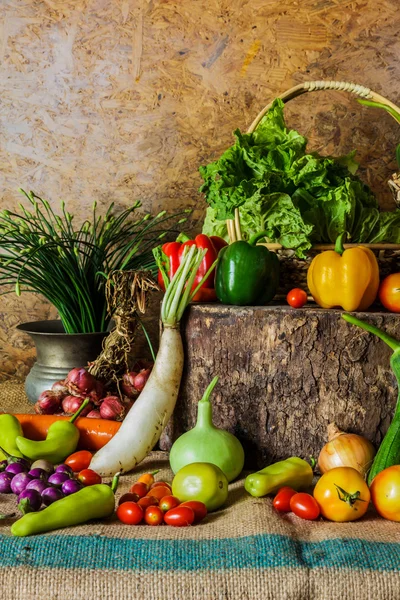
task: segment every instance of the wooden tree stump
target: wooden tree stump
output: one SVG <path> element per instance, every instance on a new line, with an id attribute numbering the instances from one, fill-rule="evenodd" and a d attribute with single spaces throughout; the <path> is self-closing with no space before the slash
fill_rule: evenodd
<path id="1" fill-rule="evenodd" d="M 342 430 L 362 434 L 378 446 L 392 418 L 397 396 L 397 384 L 389 364 L 391 350 L 380 340 L 341 319 L 341 311 L 309 307 L 297 310 L 281 306 L 253 307 L 234 307 L 199 304 L 190 307 L 182 327 L 186 360 L 180 395 L 174 414 L 161 439 L 161 448 L 167 451 L 178 436 L 194 426 L 198 402 L 208 384 L 216 374 L 220 377 L 213 396 L 214 424 L 232 432 L 242 441 L 246 454 L 246 467 L 260 468 L 271 462 L 291 456 L 317 457 L 326 440 L 327 424 L 334 421 Z M 400 340 L 400 315 L 370 312 L 356 314 Z"/>

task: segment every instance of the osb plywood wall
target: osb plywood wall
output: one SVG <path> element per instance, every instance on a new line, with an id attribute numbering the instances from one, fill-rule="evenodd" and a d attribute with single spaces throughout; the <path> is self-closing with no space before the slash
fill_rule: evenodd
<path id="1" fill-rule="evenodd" d="M 122 207 L 139 197 L 147 209 L 194 207 L 194 223 L 198 228 L 205 206 L 197 191 L 200 181 L 198 166 L 217 157 L 232 141 L 232 130 L 247 127 L 261 108 L 274 97 L 298 82 L 317 79 L 351 80 L 370 87 L 397 102 L 400 98 L 400 20 L 397 0 L 234 0 L 2 0 L 0 6 L 0 44 L 1 208 L 12 208 L 19 200 L 16 189 L 22 186 L 48 198 L 55 205 L 64 197 L 70 211 L 83 218 L 95 198 L 104 207 L 112 200 Z M 363 176 L 372 186 L 387 208 L 390 202 L 384 183 L 394 168 L 394 150 L 399 134 L 389 116 L 368 111 L 342 93 L 323 93 L 294 100 L 287 109 L 288 122 L 310 137 L 313 147 L 335 155 L 357 148 Z M 0 297 L 0 370 L 2 374 L 24 376 L 34 355 L 25 338 L 15 333 L 16 323 L 51 317 L 48 304 L 29 294 L 17 299 L 11 296 Z"/>

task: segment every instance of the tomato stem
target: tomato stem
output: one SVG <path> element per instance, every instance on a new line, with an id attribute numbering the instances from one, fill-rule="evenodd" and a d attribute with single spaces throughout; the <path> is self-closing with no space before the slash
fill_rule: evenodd
<path id="1" fill-rule="evenodd" d="M 352 508 L 357 501 L 361 502 L 365 502 L 365 500 L 361 499 L 360 496 L 360 491 L 354 492 L 356 493 L 351 494 L 347 492 L 336 484 L 334 484 L 337 490 L 338 496 L 340 500 L 346 503 Z"/>

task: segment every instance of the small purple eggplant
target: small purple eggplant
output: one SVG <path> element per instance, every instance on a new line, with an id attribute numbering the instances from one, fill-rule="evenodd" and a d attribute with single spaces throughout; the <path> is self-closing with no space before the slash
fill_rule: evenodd
<path id="1" fill-rule="evenodd" d="M 35 479 L 39 479 L 43 481 L 47 481 L 48 475 L 48 474 L 44 469 L 36 467 L 36 468 L 31 469 L 28 473 L 29 475 Z"/>
<path id="2" fill-rule="evenodd" d="M 4 472 L 0 474 L 0 493 L 10 493 L 12 492 L 11 488 L 11 484 L 13 477 L 12 473 Z"/>
<path id="3" fill-rule="evenodd" d="M 64 496 L 60 489 L 59 489 L 52 487 L 48 487 L 41 493 L 43 503 L 47 506 L 59 500 L 64 497 Z"/>
<path id="4" fill-rule="evenodd" d="M 8 465 L 5 470 L 7 472 L 14 476 L 15 475 L 22 473 L 26 473 L 27 472 L 27 468 L 22 464 L 16 462 L 14 463 L 8 464 Z"/>
<path id="5" fill-rule="evenodd" d="M 0 463 L 0 472 L 6 471 L 5 470 L 8 465 L 8 461 L 6 460 L 1 460 Z"/>
<path id="6" fill-rule="evenodd" d="M 56 473 L 65 473 L 71 475 L 73 474 L 73 469 L 69 466 L 64 464 L 60 464 L 62 465 L 57 466 L 55 470 Z"/>
<path id="7" fill-rule="evenodd" d="M 18 507 L 22 514 L 26 514 L 30 512 L 35 512 L 39 510 L 42 503 L 42 498 L 40 494 L 37 490 L 33 489 L 25 489 L 18 497 Z"/>
<path id="8" fill-rule="evenodd" d="M 55 473 L 49 477 L 48 482 L 50 484 L 61 488 L 62 484 L 71 477 L 67 474 L 58 472 L 60 473 Z"/>
<path id="9" fill-rule="evenodd" d="M 14 476 L 11 482 L 11 489 L 14 494 L 19 495 L 20 495 L 22 491 L 24 491 L 28 484 L 32 479 L 26 472 L 24 473 L 19 473 Z"/>
<path id="10" fill-rule="evenodd" d="M 25 489 L 27 490 L 29 489 L 33 489 L 37 491 L 40 495 L 47 487 L 48 489 L 48 485 L 47 481 L 45 481 L 38 479 L 32 479 L 27 485 Z"/>
<path id="11" fill-rule="evenodd" d="M 70 479 L 65 481 L 62 485 L 61 489 L 63 493 L 65 496 L 73 494 L 79 491 L 83 487 L 82 485 L 79 481 L 72 479 Z"/>

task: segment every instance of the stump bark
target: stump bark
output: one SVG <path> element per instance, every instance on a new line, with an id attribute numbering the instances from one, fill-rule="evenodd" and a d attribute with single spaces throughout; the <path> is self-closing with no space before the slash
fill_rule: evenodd
<path id="1" fill-rule="evenodd" d="M 271 462 L 291 456 L 317 457 L 326 440 L 327 424 L 333 421 L 343 430 L 366 436 L 377 448 L 392 419 L 397 396 L 397 384 L 389 364 L 391 350 L 380 340 L 341 319 L 341 311 L 306 307 L 296 310 L 284 306 L 242 307 L 198 304 L 190 307 L 182 324 L 185 352 L 185 369 L 179 398 L 174 414 L 161 439 L 161 449 L 168 450 L 177 437 L 194 426 L 197 412 L 197 403 L 211 379 L 217 374 L 220 378 L 213 397 L 214 424 L 234 433 L 244 444 L 247 468 L 260 468 Z M 400 315 L 370 312 L 356 315 L 383 329 L 400 340 Z"/>

